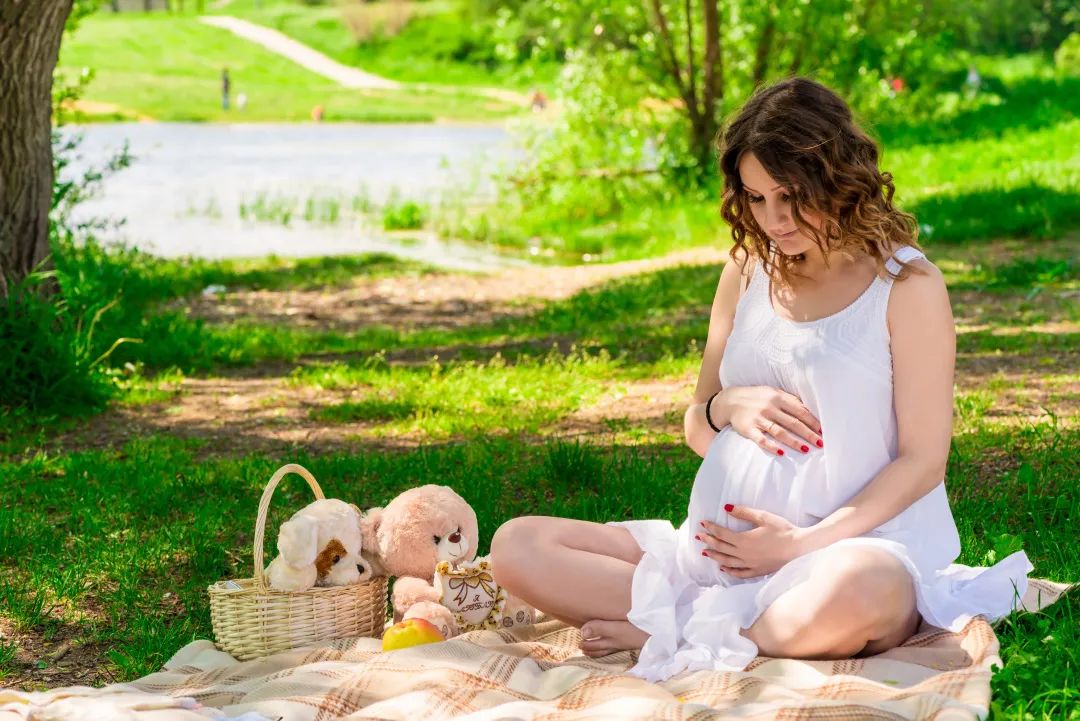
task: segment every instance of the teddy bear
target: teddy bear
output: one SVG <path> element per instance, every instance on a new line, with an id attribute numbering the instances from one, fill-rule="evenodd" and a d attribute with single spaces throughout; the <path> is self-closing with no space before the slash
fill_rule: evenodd
<path id="1" fill-rule="evenodd" d="M 362 513 L 357 506 L 338 499 L 321 499 L 313 502 L 293 514 L 279 529 L 277 544 L 279 555 L 272 560 L 265 572 L 271 588 L 287 591 L 303 591 L 315 586 L 341 586 L 367 581 L 375 574 L 372 568 L 362 555 L 363 537 L 360 528 Z"/>
<path id="2" fill-rule="evenodd" d="M 496 585 L 488 557 L 475 559 L 479 540 L 477 516 L 471 506 L 448 486 L 429 484 L 405 490 L 385 506 L 367 509 L 361 520 L 362 552 L 376 573 L 396 577 L 391 598 L 395 623 L 408 618 L 423 618 L 438 627 L 445 640 L 467 630 L 532 624 L 535 620 L 535 610 Z"/>

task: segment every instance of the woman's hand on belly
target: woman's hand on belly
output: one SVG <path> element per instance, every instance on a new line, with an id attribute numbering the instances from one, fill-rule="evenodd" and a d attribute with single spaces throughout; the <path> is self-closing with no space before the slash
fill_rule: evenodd
<path id="1" fill-rule="evenodd" d="M 742 436 L 753 441 L 773 454 L 784 455 L 781 443 L 795 451 L 807 453 L 823 447 L 822 430 L 820 422 L 797 396 L 780 389 L 769 386 L 734 386 L 722 390 L 714 401 L 724 405 L 723 414 L 730 419 L 730 426 Z"/>
<path id="2" fill-rule="evenodd" d="M 761 510 L 740 506 L 725 506 L 725 511 L 733 517 L 750 522 L 756 526 L 748 531 L 735 532 L 709 521 L 701 521 L 699 529 L 695 529 L 696 539 L 703 543 L 703 554 L 717 562 L 725 573 L 738 578 L 753 578 L 773 573 L 788 562 L 803 554 L 804 529 L 794 525 L 781 516 Z"/>

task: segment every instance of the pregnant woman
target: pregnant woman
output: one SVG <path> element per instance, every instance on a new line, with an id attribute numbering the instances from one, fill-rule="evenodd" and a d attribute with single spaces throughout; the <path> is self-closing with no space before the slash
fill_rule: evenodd
<path id="1" fill-rule="evenodd" d="M 756 92 L 724 130 L 720 161 L 725 187 L 721 214 L 732 230 L 734 246 L 720 276 L 694 399 L 685 416 L 686 443 L 704 458 L 694 481 L 686 520 L 677 529 L 666 519 L 599 523 L 552 517 L 522 517 L 503 524 L 491 542 L 498 583 L 544 612 L 582 629 L 582 652 L 597 657 L 624 649 L 641 649 L 631 674 L 655 682 L 689 669 L 740 670 L 757 655 L 797 658 L 840 658 L 879 653 L 906 641 L 921 621 L 957 631 L 976 613 L 994 619 L 1009 613 L 1025 589 L 1031 565 L 1022 551 L 987 569 L 954 564 L 961 547 L 943 483 L 951 438 L 956 335 L 943 276 L 918 248 L 914 218 L 894 208 L 892 176 L 878 170 L 878 147 L 855 122 L 845 102 L 828 88 L 806 78 L 791 78 Z"/>

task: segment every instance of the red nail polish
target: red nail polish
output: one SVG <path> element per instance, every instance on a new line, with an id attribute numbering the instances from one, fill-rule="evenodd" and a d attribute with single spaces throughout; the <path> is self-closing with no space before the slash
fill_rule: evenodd
<path id="1" fill-rule="evenodd" d="M 802 445 L 801 447 L 801 451 L 805 453 L 808 453 L 809 449 L 809 447 L 805 445 Z"/>
<path id="2" fill-rule="evenodd" d="M 781 449 L 777 449 L 777 454 L 781 456 L 785 455 L 784 454 L 784 451 Z"/>
<path id="3" fill-rule="evenodd" d="M 699 536 L 695 535 L 694 538 L 695 540 L 699 541 L 702 539 Z"/>
<path id="4" fill-rule="evenodd" d="M 725 504 L 724 506 L 724 510 L 729 513 L 733 511 L 735 505 L 731 504 Z"/>
<path id="5" fill-rule="evenodd" d="M 819 439 L 816 442 L 817 447 L 822 448 L 823 448 L 823 441 Z"/>
<path id="6" fill-rule="evenodd" d="M 707 557 L 707 551 L 703 551 L 701 555 Z"/>

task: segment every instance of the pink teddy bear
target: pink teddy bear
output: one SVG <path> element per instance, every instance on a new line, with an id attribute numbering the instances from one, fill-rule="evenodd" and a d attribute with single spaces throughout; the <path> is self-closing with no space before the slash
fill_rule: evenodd
<path id="1" fill-rule="evenodd" d="M 407 618 L 423 618 L 439 628 L 446 640 L 466 630 L 482 627 L 508 627 L 533 623 L 536 613 L 533 608 L 494 585 L 488 559 L 475 559 L 478 543 L 478 524 L 475 512 L 463 498 L 447 486 L 429 484 L 407 490 L 396 497 L 386 506 L 367 509 L 361 520 L 362 555 L 379 575 L 394 576 L 392 599 L 395 623 Z M 457 605 L 441 581 L 454 575 L 459 567 L 463 569 L 477 568 L 474 577 L 466 580 L 455 578 L 448 581 L 478 600 L 484 590 L 493 602 L 481 609 L 484 621 L 478 623 L 475 609 L 462 616 L 463 607 Z"/>

